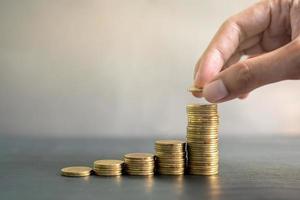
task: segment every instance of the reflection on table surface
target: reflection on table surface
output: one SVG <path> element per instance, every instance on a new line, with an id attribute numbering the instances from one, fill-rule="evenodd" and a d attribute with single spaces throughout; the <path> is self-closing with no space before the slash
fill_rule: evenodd
<path id="1" fill-rule="evenodd" d="M 82 165 L 92 166 L 93 160 L 110 158 L 114 159 L 121 158 L 127 152 L 153 152 L 153 139 L 62 139 L 12 138 L 0 136 L 0 168 L 2 172 L 0 178 L 0 187 L 1 199 L 70 199 L 74 200 L 85 199 L 129 199 L 133 200 L 156 199 L 188 199 L 228 199 L 232 200 L 239 199 L 292 199 L 299 199 L 300 193 L 300 159 L 300 139 L 287 137 L 254 137 L 250 138 L 236 137 L 220 137 L 220 170 L 218 175 L 210 176 L 194 176 L 190 175 L 176 176 L 157 175 L 148 177 L 134 176 L 105 177 L 93 176 L 82 178 L 72 178 L 60 176 L 59 171 L 63 166 Z"/>

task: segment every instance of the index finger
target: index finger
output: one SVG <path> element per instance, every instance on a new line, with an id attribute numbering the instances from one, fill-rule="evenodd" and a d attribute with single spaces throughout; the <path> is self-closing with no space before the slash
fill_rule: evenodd
<path id="1" fill-rule="evenodd" d="M 247 39 L 252 37 L 266 30 L 270 23 L 270 18 L 271 6 L 270 1 L 262 1 L 231 17 L 225 21 L 218 31 L 214 37 L 198 62 L 195 67 L 194 82 L 194 86 L 201 88 L 207 83 L 213 79 L 215 75 L 219 73 L 224 65 L 229 59 L 237 50 L 240 44 Z"/>

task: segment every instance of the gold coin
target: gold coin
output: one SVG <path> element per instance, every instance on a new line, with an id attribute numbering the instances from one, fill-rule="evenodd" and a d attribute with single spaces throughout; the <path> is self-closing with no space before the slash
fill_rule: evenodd
<path id="1" fill-rule="evenodd" d="M 157 145 L 168 146 L 183 146 L 185 145 L 185 141 L 179 140 L 158 140 L 154 143 Z"/>
<path id="2" fill-rule="evenodd" d="M 178 172 L 183 171 L 185 170 L 185 167 L 177 167 L 179 168 L 175 167 L 170 167 L 162 166 L 156 169 L 159 171 L 180 171 Z"/>
<path id="3" fill-rule="evenodd" d="M 129 172 L 129 171 L 132 172 L 150 172 L 154 171 L 154 168 L 145 169 L 147 168 L 143 169 L 137 168 L 127 168 L 126 171 Z"/>
<path id="4" fill-rule="evenodd" d="M 139 162 L 130 160 L 126 160 L 125 158 L 125 165 L 136 165 L 140 166 L 147 165 L 145 166 L 150 165 L 154 165 L 154 160 L 150 162 Z"/>
<path id="5" fill-rule="evenodd" d="M 99 173 L 120 173 L 124 170 L 99 170 L 95 169 L 92 171 Z"/>
<path id="6" fill-rule="evenodd" d="M 145 172 L 147 173 L 141 172 L 128 172 L 128 175 L 141 176 L 150 176 L 154 175 L 154 172 Z"/>
<path id="7" fill-rule="evenodd" d="M 218 132 L 216 131 L 208 131 L 196 132 L 188 131 L 187 133 L 187 137 L 192 138 L 197 138 L 212 137 L 216 137 L 218 136 Z"/>
<path id="8" fill-rule="evenodd" d="M 150 160 L 145 160 L 133 159 L 129 159 L 125 158 L 125 165 L 126 163 L 141 164 L 149 164 L 154 163 L 154 158 Z"/>
<path id="9" fill-rule="evenodd" d="M 160 158 L 165 158 L 163 157 L 170 158 L 181 158 L 179 157 L 184 158 L 186 155 L 186 153 L 163 153 L 157 152 L 156 155 L 157 159 Z"/>
<path id="10" fill-rule="evenodd" d="M 198 148 L 200 149 L 193 149 L 188 151 L 188 153 L 195 156 L 196 155 L 211 155 L 218 154 L 218 149 L 202 149 Z"/>
<path id="11" fill-rule="evenodd" d="M 208 128 L 206 129 L 210 128 L 214 128 L 217 129 L 218 127 L 219 122 L 218 124 L 218 122 L 210 121 L 204 121 L 188 120 L 188 125 L 189 127 L 193 127 Z"/>
<path id="12" fill-rule="evenodd" d="M 215 107 L 213 108 L 217 107 L 217 104 L 188 104 L 187 107 L 190 108 L 210 108 Z"/>
<path id="13" fill-rule="evenodd" d="M 171 169 L 171 171 L 167 170 L 158 170 L 158 173 L 164 175 L 180 175 L 184 174 L 185 170 L 176 171 L 172 171 Z"/>
<path id="14" fill-rule="evenodd" d="M 204 175 L 209 176 L 210 175 L 214 175 L 218 174 L 218 171 L 211 172 L 207 172 L 195 171 L 189 171 L 189 174 L 194 175 Z"/>
<path id="15" fill-rule="evenodd" d="M 149 153 L 128 153 L 130 154 L 126 154 L 124 157 L 128 159 L 137 160 L 152 160 L 154 157 L 154 155 Z"/>
<path id="16" fill-rule="evenodd" d="M 156 171 L 171 171 L 176 172 L 174 171 L 180 172 L 185 170 L 185 167 L 175 168 L 177 167 L 160 167 L 156 169 L 158 170 Z"/>
<path id="17" fill-rule="evenodd" d="M 122 175 L 122 171 L 121 170 L 117 171 L 108 171 L 98 170 L 94 170 L 95 174 L 101 176 L 117 176 Z"/>
<path id="18" fill-rule="evenodd" d="M 187 145 L 181 146 L 177 146 L 179 147 L 173 146 L 161 146 L 155 145 L 155 149 L 160 151 L 173 152 L 181 152 L 185 150 L 185 146 Z"/>
<path id="19" fill-rule="evenodd" d="M 193 142 L 189 143 L 189 147 L 188 145 L 187 151 L 194 150 L 218 150 L 218 146 L 217 144 L 207 145 L 202 144 L 200 143 Z"/>
<path id="20" fill-rule="evenodd" d="M 117 172 L 121 172 L 124 170 L 122 169 L 102 169 L 94 168 L 93 171 L 102 172 L 113 172 L 113 173 Z"/>
<path id="21" fill-rule="evenodd" d="M 218 133 L 216 132 L 199 132 L 191 133 L 193 132 L 188 132 L 187 134 L 187 138 L 190 139 L 199 139 L 204 138 L 202 139 L 209 138 L 207 139 L 212 138 L 210 139 L 218 138 Z"/>
<path id="22" fill-rule="evenodd" d="M 208 133 L 210 134 L 202 133 L 197 133 L 199 134 L 191 133 L 187 133 L 187 139 L 192 141 L 193 140 L 198 141 L 196 142 L 201 141 L 217 141 L 218 139 L 218 134 Z M 188 143 L 189 145 L 189 142 Z"/>
<path id="23" fill-rule="evenodd" d="M 116 167 L 112 168 L 106 167 L 96 167 L 92 168 L 95 170 L 108 171 L 118 171 L 122 170 L 124 166 L 120 167 Z"/>
<path id="24" fill-rule="evenodd" d="M 121 160 L 96 160 L 94 163 L 94 165 L 99 166 L 119 166 L 123 164 L 125 162 Z"/>
<path id="25" fill-rule="evenodd" d="M 203 166 L 199 165 L 189 165 L 188 167 L 189 169 L 193 169 L 198 170 L 196 169 L 201 170 L 217 170 L 218 169 L 218 165 L 201 165 Z"/>
<path id="26" fill-rule="evenodd" d="M 218 165 L 218 161 L 201 161 L 197 162 L 189 161 L 188 164 L 188 166 L 214 166 Z"/>
<path id="27" fill-rule="evenodd" d="M 214 158 L 204 157 L 192 158 L 192 156 L 188 162 L 189 163 L 199 163 L 199 164 L 207 162 L 211 162 L 215 163 L 219 162 L 219 158 Z"/>
<path id="28" fill-rule="evenodd" d="M 203 88 L 198 88 L 194 86 L 192 86 L 188 88 L 189 93 L 190 92 L 194 92 L 201 93 L 203 92 Z"/>
<path id="29" fill-rule="evenodd" d="M 212 166 L 199 166 L 199 165 L 197 166 L 193 165 L 189 165 L 188 168 L 190 170 L 194 170 L 209 171 L 217 171 L 218 169 L 218 165 Z"/>
<path id="30" fill-rule="evenodd" d="M 173 157 L 179 156 L 183 156 L 187 153 L 184 151 L 170 151 L 156 150 L 155 157 L 156 160 L 160 155 L 163 156 L 167 156 L 169 155 Z"/>
<path id="31" fill-rule="evenodd" d="M 122 174 L 123 173 L 113 174 L 99 173 L 94 173 L 98 176 L 121 176 Z"/>
<path id="32" fill-rule="evenodd" d="M 192 169 L 187 170 L 190 172 L 188 173 L 195 174 L 213 174 L 218 173 L 219 170 L 218 169 L 214 170 L 204 170 Z"/>
<path id="33" fill-rule="evenodd" d="M 219 128 L 218 126 L 212 126 L 197 124 L 189 124 L 189 129 L 187 129 L 187 132 L 194 133 L 212 132 L 218 132 Z"/>
<path id="34" fill-rule="evenodd" d="M 210 121 L 215 123 L 219 123 L 220 121 L 220 119 L 218 115 L 217 114 L 209 113 L 211 114 L 196 113 L 198 114 L 194 113 L 188 113 L 187 116 L 187 120 L 190 121 L 199 121 L 208 122 Z"/>
<path id="35" fill-rule="evenodd" d="M 185 162 L 180 162 L 182 163 L 159 163 L 156 165 L 161 166 L 168 166 L 172 167 L 172 166 L 176 167 L 180 167 L 183 166 L 184 167 L 185 166 Z"/>
<path id="36" fill-rule="evenodd" d="M 187 138 L 188 142 L 188 144 L 195 142 L 199 143 L 204 140 L 211 139 L 218 139 L 218 135 L 206 135 L 206 134 L 195 136 L 196 135 L 191 136 L 190 133 Z"/>
<path id="37" fill-rule="evenodd" d="M 150 169 L 155 167 L 155 165 L 125 165 L 125 167 L 123 168 L 128 169 Z"/>
<path id="38" fill-rule="evenodd" d="M 207 118 L 218 118 L 220 117 L 217 109 L 211 110 L 196 110 L 186 109 L 186 113 L 188 117 L 192 117 Z"/>
<path id="39" fill-rule="evenodd" d="M 160 174 L 184 174 L 185 170 L 185 169 L 181 170 L 175 170 L 177 171 L 169 170 L 158 170 L 156 171 Z"/>
<path id="40" fill-rule="evenodd" d="M 195 157 L 193 158 L 198 157 L 218 157 L 218 151 L 210 152 L 193 151 L 192 151 L 190 151 L 189 154 L 189 158 L 191 157 Z"/>
<path id="41" fill-rule="evenodd" d="M 180 154 L 185 152 L 185 148 L 183 149 L 167 149 L 159 148 L 155 147 L 156 154 L 158 153 L 162 153 L 169 154 L 167 153 L 172 154 Z"/>
<path id="42" fill-rule="evenodd" d="M 180 163 L 185 162 L 186 158 L 186 157 L 182 158 L 174 158 L 176 159 L 171 158 L 167 158 L 157 159 L 156 163 Z"/>
<path id="43" fill-rule="evenodd" d="M 213 115 L 211 114 L 215 115 L 218 115 L 218 111 L 217 108 L 203 109 L 202 108 L 196 109 L 186 108 L 187 113 L 190 114 L 198 114 L 209 115 Z"/>
<path id="44" fill-rule="evenodd" d="M 162 175 L 170 175 L 179 176 L 184 174 L 184 171 L 180 172 L 171 172 L 159 171 L 158 173 Z"/>
<path id="45" fill-rule="evenodd" d="M 193 154 L 191 153 L 189 157 L 188 156 L 189 161 L 196 160 L 194 161 L 201 160 L 214 160 L 219 159 L 219 158 L 218 154 Z"/>
<path id="46" fill-rule="evenodd" d="M 89 176 L 91 174 L 92 168 L 83 166 L 73 166 L 71 167 L 62 168 L 61 171 L 61 175 L 64 176 L 80 177 L 85 176 Z"/>
<path id="47" fill-rule="evenodd" d="M 158 154 L 159 155 L 176 155 L 174 156 L 179 155 L 183 155 L 185 153 L 185 149 L 184 151 L 180 150 L 182 151 L 169 151 L 158 149 L 156 149 L 156 158 Z"/>
<path id="48" fill-rule="evenodd" d="M 202 131 L 217 130 L 219 129 L 217 125 L 215 126 L 201 126 L 193 125 L 189 124 L 187 127 L 187 131 L 197 131 L 195 132 Z"/>

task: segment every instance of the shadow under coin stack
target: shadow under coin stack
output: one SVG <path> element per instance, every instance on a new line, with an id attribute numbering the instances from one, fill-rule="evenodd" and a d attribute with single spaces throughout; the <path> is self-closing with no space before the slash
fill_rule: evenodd
<path id="1" fill-rule="evenodd" d="M 94 163 L 94 167 L 93 171 L 94 171 L 96 175 L 103 176 L 117 176 L 122 175 L 122 172 L 124 161 L 120 160 L 96 160 Z"/>
<path id="2" fill-rule="evenodd" d="M 129 153 L 124 156 L 125 163 L 125 167 L 127 174 L 132 175 L 143 175 L 145 176 L 154 174 L 154 166 L 155 168 L 154 159 L 154 155 L 149 153 Z"/>
<path id="3" fill-rule="evenodd" d="M 218 173 L 218 163 L 219 159 L 218 150 L 218 131 L 219 119 L 217 107 L 217 104 L 209 104 L 205 105 L 197 104 L 190 104 L 186 106 L 187 112 L 188 121 L 187 132 L 187 139 L 188 161 L 188 169 L 190 174 L 199 175 L 213 175 Z"/>
<path id="4" fill-rule="evenodd" d="M 159 174 L 168 175 L 180 175 L 184 174 L 185 168 L 186 154 L 185 152 L 186 144 L 184 141 L 176 140 L 159 140 L 155 142 L 155 146 L 157 162 L 157 170 Z"/>

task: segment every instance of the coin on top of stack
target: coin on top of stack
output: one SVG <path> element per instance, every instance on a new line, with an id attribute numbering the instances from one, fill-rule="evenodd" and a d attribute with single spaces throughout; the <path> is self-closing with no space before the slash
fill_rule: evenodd
<path id="1" fill-rule="evenodd" d="M 61 175 L 63 176 L 76 177 L 80 177 L 89 176 L 91 174 L 92 170 L 90 167 L 82 166 L 73 166 L 69 167 L 66 167 L 61 169 Z"/>
<path id="2" fill-rule="evenodd" d="M 188 121 L 187 132 L 187 139 L 188 161 L 188 169 L 190 174 L 199 175 L 212 175 L 218 173 L 218 163 L 219 159 L 218 146 L 218 133 L 219 119 L 217 107 L 217 104 L 208 104 L 204 105 L 198 104 L 190 104 L 186 106 L 187 112 Z"/>
<path id="3" fill-rule="evenodd" d="M 154 160 L 154 155 L 150 153 L 129 153 L 124 156 L 125 165 L 125 169 L 128 175 L 153 175 L 154 173 L 154 169 L 155 165 Z"/>
<path id="4" fill-rule="evenodd" d="M 159 174 L 168 175 L 180 175 L 184 174 L 185 169 L 186 157 L 186 145 L 185 141 L 177 140 L 158 140 L 155 142 L 156 158 L 157 166 L 157 170 Z"/>
<path id="5" fill-rule="evenodd" d="M 122 173 L 124 162 L 123 160 L 97 160 L 93 162 L 95 163 L 94 164 L 93 171 L 94 171 L 96 175 L 103 176 L 117 176 L 122 175 Z"/>

